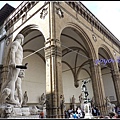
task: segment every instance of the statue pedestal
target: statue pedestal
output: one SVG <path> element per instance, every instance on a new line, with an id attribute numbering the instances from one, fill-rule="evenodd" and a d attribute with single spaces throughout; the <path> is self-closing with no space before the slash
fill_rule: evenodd
<path id="1" fill-rule="evenodd" d="M 24 107 L 20 108 L 22 107 L 17 107 L 13 105 L 9 104 L 3 104 L 1 105 L 0 106 L 0 115 L 2 118 L 13 117 L 27 116 L 31 115 L 30 114 L 29 107 Z"/>
<path id="2" fill-rule="evenodd" d="M 46 118 L 46 109 L 47 108 L 43 107 L 44 118 Z"/>
<path id="3" fill-rule="evenodd" d="M 22 116 L 22 113 L 21 108 L 13 108 L 13 115 L 11 116 Z"/>
<path id="4" fill-rule="evenodd" d="M 23 107 L 21 108 L 22 114 L 22 116 L 29 116 L 30 114 L 30 112 L 29 107 Z"/>
<path id="5" fill-rule="evenodd" d="M 85 117 L 83 118 L 88 119 L 94 118 L 92 114 L 91 103 L 88 102 L 83 104 L 84 106 Z"/>

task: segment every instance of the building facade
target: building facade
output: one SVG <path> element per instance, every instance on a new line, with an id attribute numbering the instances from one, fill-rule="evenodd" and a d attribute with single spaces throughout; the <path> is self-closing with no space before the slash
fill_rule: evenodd
<path id="1" fill-rule="evenodd" d="M 120 77 L 119 68 L 120 44 L 118 39 L 81 3 L 79 2 L 66 2 L 68 1 L 60 2 L 36 1 L 24 1 L 14 10 L 4 22 L 3 26 L 4 26 L 6 31 L 4 55 L 2 64 L 3 68 L 1 74 L 1 82 L 4 82 L 6 80 L 8 71 L 9 53 L 11 43 L 13 42 L 17 34 L 22 33 L 25 38 L 23 46 L 24 51 L 24 55 L 23 64 L 28 63 L 28 67 L 25 73 L 25 77 L 22 81 L 22 92 L 27 91 L 28 95 L 28 105 L 39 104 L 39 98 L 43 92 L 46 94 L 46 98 L 48 102 L 46 106 L 47 117 L 61 118 L 64 111 L 65 110 L 61 110 L 60 105 L 61 100 L 60 97 L 62 94 L 64 97 L 66 109 L 69 109 L 71 102 L 73 94 L 75 98 L 75 104 L 80 106 L 79 100 L 79 96 L 82 92 L 81 90 L 82 80 L 86 79 L 90 79 L 90 81 L 87 85 L 88 90 L 90 99 L 94 98 L 95 103 L 99 108 L 102 114 L 107 114 L 107 108 L 105 104 L 105 99 L 107 96 L 110 98 L 111 102 L 117 105 L 120 105 Z"/>

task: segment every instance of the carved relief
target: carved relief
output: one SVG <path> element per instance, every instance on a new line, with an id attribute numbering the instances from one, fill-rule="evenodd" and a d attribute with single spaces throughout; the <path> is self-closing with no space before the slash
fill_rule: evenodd
<path id="1" fill-rule="evenodd" d="M 6 46 L 8 46 L 10 42 L 10 41 L 9 37 L 6 42 Z"/>
<path id="2" fill-rule="evenodd" d="M 63 18 L 64 17 L 63 12 L 60 8 L 56 8 L 56 13 L 60 16 L 58 17 Z"/>
<path id="3" fill-rule="evenodd" d="M 93 33 L 92 37 L 95 42 L 97 41 L 97 39 L 95 35 Z"/>
<path id="4" fill-rule="evenodd" d="M 48 8 L 49 7 L 45 8 L 43 8 L 41 13 L 40 14 L 40 18 L 43 19 L 44 19 L 47 14 L 48 14 L 48 9 L 47 11 Z"/>
<path id="5" fill-rule="evenodd" d="M 26 22 L 25 21 L 27 18 L 27 14 L 25 12 L 22 16 L 22 22 Z"/>
<path id="6" fill-rule="evenodd" d="M 114 56 L 116 56 L 116 51 L 114 49 L 113 52 Z"/>

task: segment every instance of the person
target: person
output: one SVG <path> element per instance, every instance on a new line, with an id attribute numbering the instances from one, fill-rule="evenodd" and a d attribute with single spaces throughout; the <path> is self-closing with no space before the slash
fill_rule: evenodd
<path id="1" fill-rule="evenodd" d="M 26 106 L 28 101 L 27 91 L 25 91 L 23 98 L 22 106 Z"/>
<path id="2" fill-rule="evenodd" d="M 77 111 L 78 115 L 78 118 L 83 118 L 83 112 L 81 108 L 79 106 L 76 111 Z"/>
<path id="3" fill-rule="evenodd" d="M 39 115 L 39 118 L 44 118 L 44 112 L 42 110 Z"/>
<path id="4" fill-rule="evenodd" d="M 97 114 L 96 107 L 92 107 L 92 114 L 93 116 L 97 116 Z"/>
<path id="5" fill-rule="evenodd" d="M 93 106 L 95 107 L 92 107 L 92 115 L 95 116 L 99 116 L 100 115 L 100 111 L 97 106 Z"/>
<path id="6" fill-rule="evenodd" d="M 69 118 L 69 114 L 67 110 L 64 111 L 65 117 L 65 118 Z"/>
<path id="7" fill-rule="evenodd" d="M 16 101 L 14 97 L 15 87 L 15 82 L 17 81 L 18 75 L 20 71 L 20 68 L 16 68 L 17 65 L 22 65 L 23 57 L 23 50 L 22 46 L 24 38 L 25 37 L 21 34 L 18 34 L 15 39 L 11 45 L 10 50 L 10 54 L 9 69 L 7 79 L 4 84 L 3 84 L 1 89 L 2 91 L 2 102 L 6 102 L 6 99 L 8 99 L 7 102 L 14 104 L 19 104 L 17 100 Z"/>
<path id="8" fill-rule="evenodd" d="M 78 119 L 78 113 L 75 111 L 73 111 L 73 117 L 74 119 Z"/>

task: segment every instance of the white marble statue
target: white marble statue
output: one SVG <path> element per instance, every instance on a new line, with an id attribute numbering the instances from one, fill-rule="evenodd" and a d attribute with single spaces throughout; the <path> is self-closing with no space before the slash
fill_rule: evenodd
<path id="1" fill-rule="evenodd" d="M 44 106 L 46 101 L 46 97 L 44 93 L 43 92 L 40 98 L 40 102 L 39 100 L 40 104 L 40 105 Z"/>
<path id="2" fill-rule="evenodd" d="M 34 105 L 29 108 L 30 110 L 30 114 L 32 115 L 36 115 L 40 113 L 40 109 L 39 109 Z"/>
<path id="3" fill-rule="evenodd" d="M 83 97 L 82 92 L 79 96 L 79 100 L 80 104 L 80 106 L 83 100 L 82 95 Z"/>
<path id="4" fill-rule="evenodd" d="M 64 95 L 60 95 L 60 108 L 63 109 L 65 108 L 65 100 Z"/>
<path id="5" fill-rule="evenodd" d="M 82 82 L 83 82 L 81 86 L 81 89 L 83 93 L 84 91 L 84 95 L 83 99 L 85 100 L 89 99 L 87 98 L 89 94 L 87 88 L 86 83 L 90 82 L 90 79 L 87 80 L 83 80 Z"/>
<path id="6" fill-rule="evenodd" d="M 24 38 L 25 37 L 21 34 L 18 34 L 15 39 L 11 45 L 10 50 L 10 54 L 9 69 L 7 79 L 3 84 L 1 90 L 1 97 L 2 103 L 6 103 L 7 102 L 13 104 L 19 104 L 17 100 L 16 101 L 14 95 L 15 91 L 15 84 L 17 80 L 20 70 L 20 68 L 16 68 L 17 65 L 22 65 L 23 57 L 23 50 L 22 46 Z"/>
<path id="7" fill-rule="evenodd" d="M 107 108 L 109 113 L 111 112 L 115 113 L 115 104 L 112 104 L 108 96 L 105 98 Z"/>
<path id="8" fill-rule="evenodd" d="M 17 93 L 18 100 L 21 106 L 22 103 L 22 90 L 21 86 L 22 82 L 21 84 L 22 80 L 21 82 L 22 78 L 26 77 L 25 76 L 25 70 L 23 69 L 21 69 L 18 76 L 17 80 L 15 84 L 15 89 L 16 91 L 14 92 L 18 92 Z"/>

